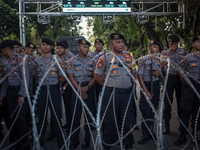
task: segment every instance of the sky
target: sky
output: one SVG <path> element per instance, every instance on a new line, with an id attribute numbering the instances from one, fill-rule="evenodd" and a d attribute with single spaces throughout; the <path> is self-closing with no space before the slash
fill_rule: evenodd
<path id="1" fill-rule="evenodd" d="M 83 33 L 85 38 L 88 39 L 87 32 L 88 31 L 87 28 L 87 24 L 86 17 L 82 16 L 81 21 L 79 25 L 79 26 L 83 27 L 82 28 L 81 32 Z M 89 29 L 92 34 L 92 27 Z"/>

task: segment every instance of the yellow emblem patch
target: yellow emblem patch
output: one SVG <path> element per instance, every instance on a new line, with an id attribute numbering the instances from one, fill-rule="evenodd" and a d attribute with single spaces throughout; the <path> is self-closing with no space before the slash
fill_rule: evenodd
<path id="1" fill-rule="evenodd" d="M 196 66 L 198 64 L 192 64 L 192 66 Z"/>
<path id="2" fill-rule="evenodd" d="M 50 73 L 53 75 L 56 73 L 54 72 Z"/>
<path id="3" fill-rule="evenodd" d="M 119 35 L 114 35 L 114 39 L 119 39 Z"/>
<path id="4" fill-rule="evenodd" d="M 113 64 L 112 68 L 116 68 L 118 66 L 114 65 Z"/>
<path id="5" fill-rule="evenodd" d="M 80 70 L 80 68 L 76 68 L 76 70 Z"/>
<path id="6" fill-rule="evenodd" d="M 86 42 L 85 40 L 84 40 L 82 40 L 82 44 L 84 44 L 85 46 Z"/>
<path id="7" fill-rule="evenodd" d="M 113 73 L 116 74 L 117 72 L 118 71 L 114 70 Z"/>

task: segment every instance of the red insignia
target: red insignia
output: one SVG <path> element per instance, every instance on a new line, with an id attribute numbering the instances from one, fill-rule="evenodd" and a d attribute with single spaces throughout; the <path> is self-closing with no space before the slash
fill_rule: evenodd
<path id="1" fill-rule="evenodd" d="M 100 63 L 99 61 L 98 66 L 100 69 L 103 65 L 103 63 L 101 62 Z"/>

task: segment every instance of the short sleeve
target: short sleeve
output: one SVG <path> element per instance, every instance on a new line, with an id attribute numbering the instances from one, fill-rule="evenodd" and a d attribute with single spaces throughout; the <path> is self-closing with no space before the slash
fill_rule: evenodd
<path id="1" fill-rule="evenodd" d="M 73 69 L 74 71 L 73 64 L 73 58 L 71 58 L 68 63 L 68 67 L 67 74 L 73 74 L 74 73 Z"/>
<path id="2" fill-rule="evenodd" d="M 139 60 L 139 61 L 138 65 L 139 63 L 138 74 L 143 75 L 144 71 L 144 64 L 143 60 Z"/>
<path id="3" fill-rule="evenodd" d="M 104 74 L 106 67 L 106 62 L 104 58 L 104 56 L 100 57 L 100 58 L 97 63 L 95 71 L 95 74 L 102 75 Z"/>

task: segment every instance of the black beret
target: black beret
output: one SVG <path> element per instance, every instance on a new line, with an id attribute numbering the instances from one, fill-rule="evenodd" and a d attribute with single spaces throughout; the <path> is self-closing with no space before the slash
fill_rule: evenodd
<path id="1" fill-rule="evenodd" d="M 180 42 L 180 40 L 179 36 L 175 35 L 170 35 L 169 37 L 169 41 L 172 42 Z"/>
<path id="2" fill-rule="evenodd" d="M 149 46 L 154 45 L 158 45 L 161 50 L 161 46 L 160 43 L 155 40 L 150 40 L 149 45 Z"/>
<path id="3" fill-rule="evenodd" d="M 13 40 L 13 45 L 17 45 L 22 46 L 22 45 L 19 41 L 15 40 Z"/>
<path id="4" fill-rule="evenodd" d="M 119 39 L 123 39 L 124 41 L 124 36 L 121 34 L 117 33 L 114 33 L 110 34 L 110 40 L 114 40 L 117 39 L 115 40 Z"/>
<path id="5" fill-rule="evenodd" d="M 68 48 L 68 44 L 66 40 L 61 40 L 60 42 L 64 43 L 66 46 L 66 48 Z"/>
<path id="6" fill-rule="evenodd" d="M 79 39 L 78 42 L 80 44 L 87 45 L 91 46 L 90 42 L 88 42 L 88 41 L 83 39 Z"/>
<path id="7" fill-rule="evenodd" d="M 43 37 L 45 38 L 41 38 L 40 40 L 42 44 L 43 42 L 48 44 L 52 46 L 54 46 L 54 42 L 50 39 L 48 38 Z"/>
<path id="8" fill-rule="evenodd" d="M 12 40 L 3 40 L 0 44 L 0 49 L 2 49 L 8 46 L 12 46 L 13 48 L 13 45 Z"/>
<path id="9" fill-rule="evenodd" d="M 102 43 L 104 46 L 104 44 L 103 40 L 102 40 L 98 38 L 96 39 L 95 40 L 95 44 L 98 43 Z"/>
<path id="10" fill-rule="evenodd" d="M 200 36 L 195 36 L 192 40 L 193 43 L 198 40 L 200 40 Z"/>
<path id="11" fill-rule="evenodd" d="M 68 47 L 62 42 L 57 41 L 56 43 L 55 41 L 55 46 L 60 46 L 64 48 L 65 49 Z"/>
<path id="12" fill-rule="evenodd" d="M 27 42 L 25 46 L 26 47 L 33 48 L 31 49 L 36 49 L 36 46 L 31 42 Z"/>

